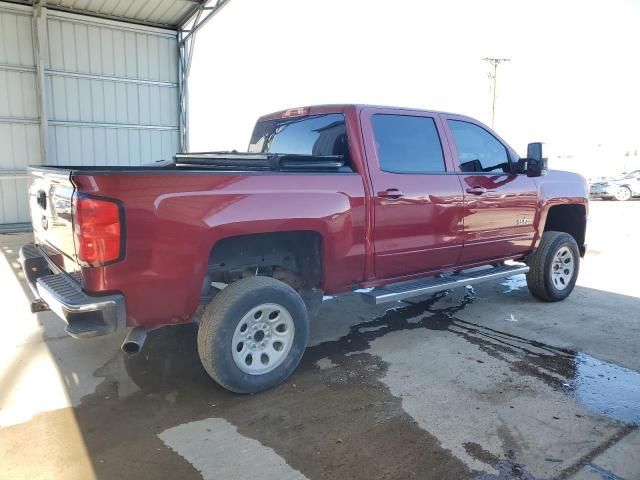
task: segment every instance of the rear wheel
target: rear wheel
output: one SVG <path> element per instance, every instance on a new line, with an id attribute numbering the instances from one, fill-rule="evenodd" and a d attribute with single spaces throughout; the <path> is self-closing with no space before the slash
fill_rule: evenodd
<path id="1" fill-rule="evenodd" d="M 580 256 L 578 246 L 574 238 L 565 232 L 546 231 L 543 235 L 538 248 L 528 262 L 530 269 L 526 276 L 528 287 L 532 295 L 541 300 L 551 302 L 559 301 L 569 296 L 575 285 L 579 269 Z"/>
<path id="2" fill-rule="evenodd" d="M 308 341 L 309 323 L 305 304 L 296 291 L 286 284 L 273 278 L 256 276 L 243 279 L 233 283 L 220 292 L 207 307 L 202 317 L 198 333 L 198 351 L 203 365 L 208 374 L 222 386 L 237 393 L 254 393 L 279 384 L 293 372 L 302 357 Z"/>
<path id="3" fill-rule="evenodd" d="M 625 187 L 619 187 L 615 194 L 614 198 L 618 201 L 626 201 L 630 199 L 632 195 L 631 191 L 629 188 Z"/>

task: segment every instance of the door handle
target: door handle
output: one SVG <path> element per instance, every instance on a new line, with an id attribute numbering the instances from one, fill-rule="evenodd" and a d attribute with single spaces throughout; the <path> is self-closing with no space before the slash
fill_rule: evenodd
<path id="1" fill-rule="evenodd" d="M 389 188 L 385 190 L 377 193 L 377 196 L 382 198 L 395 199 L 401 198 L 404 194 L 399 190 L 395 188 Z"/>
<path id="2" fill-rule="evenodd" d="M 44 210 L 46 210 L 46 201 L 47 199 L 45 191 L 41 190 L 40 189 L 37 193 L 36 198 L 36 203 Z"/>
<path id="3" fill-rule="evenodd" d="M 476 195 L 481 195 L 487 192 L 487 189 L 483 187 L 473 187 L 471 188 L 467 188 L 466 191 L 468 193 Z"/>

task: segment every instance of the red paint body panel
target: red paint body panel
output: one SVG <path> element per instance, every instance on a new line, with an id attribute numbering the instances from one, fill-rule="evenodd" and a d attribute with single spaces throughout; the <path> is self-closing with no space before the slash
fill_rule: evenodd
<path id="1" fill-rule="evenodd" d="M 236 174 L 206 173 L 78 175 L 73 180 L 79 190 L 121 200 L 125 205 L 127 232 L 125 260 L 112 265 L 98 268 L 83 268 L 84 288 L 89 292 L 119 291 L 125 295 L 129 324 L 148 326 L 188 322 L 197 307 L 210 252 L 217 241 L 227 237 L 255 233 L 308 230 L 320 233 L 323 239 L 324 287 L 328 292 L 349 290 L 353 281 L 363 277 L 365 250 L 365 198 L 362 178 L 355 174 L 300 175 L 296 174 Z"/>
<path id="2" fill-rule="evenodd" d="M 589 212 L 588 187 L 586 180 L 582 177 L 574 173 L 562 171 L 549 171 L 546 176 L 533 179 L 537 187 L 537 216 L 534 224 L 536 231 L 534 239 L 534 246 L 536 248 L 543 233 L 548 212 L 553 206 L 560 205 L 579 205 L 583 206 L 587 217 Z"/>
<path id="3" fill-rule="evenodd" d="M 443 145 L 446 172 L 433 174 L 428 173 L 418 174 L 392 173 L 381 170 L 378 158 L 371 122 L 373 114 L 398 114 L 396 109 L 370 107 L 362 110 L 360 118 L 373 193 L 372 198 L 375 277 L 382 279 L 429 272 L 435 270 L 451 268 L 457 266 L 463 244 L 463 195 L 459 180 L 453 169 L 453 164 L 440 119 L 432 113 L 417 111 L 402 111 L 403 115 L 427 117 L 434 120 Z M 402 196 L 396 199 L 383 197 L 382 193 L 389 189 L 401 191 Z"/>
<path id="4" fill-rule="evenodd" d="M 537 209 L 536 186 L 532 179 L 524 175 L 509 174 L 497 175 L 483 175 L 461 174 L 460 178 L 465 192 L 464 237 L 465 244 L 460 263 L 470 263 L 489 259 L 526 253 L 532 250 L 535 233 L 534 221 Z M 485 194 L 477 195 L 466 193 L 467 188 L 479 188 L 486 188 Z M 526 219 L 528 223 L 518 225 L 517 220 Z"/>
<path id="5" fill-rule="evenodd" d="M 77 191 L 119 200 L 123 204 L 126 226 L 125 259 L 104 267 L 82 267 L 83 289 L 92 294 L 119 292 L 125 295 L 128 325 L 151 327 L 188 322 L 197 308 L 211 250 L 220 239 L 246 234 L 291 231 L 312 231 L 322 235 L 323 288 L 328 294 L 350 291 L 353 286 L 373 286 L 526 255 L 536 248 L 550 207 L 559 204 L 579 204 L 587 207 L 588 197 L 585 180 L 574 174 L 556 171 L 535 179 L 519 174 L 471 174 L 460 172 L 456 150 L 445 119 L 455 118 L 477 123 L 473 119 L 436 112 L 350 105 L 309 106 L 309 114 L 344 113 L 353 173 L 263 173 L 130 169 L 109 171 L 108 167 L 73 171 L 70 181 Z M 373 112 L 432 117 L 437 124 L 447 171 L 440 174 L 393 174 L 380 170 L 370 120 Z M 405 195 L 399 199 L 380 198 L 377 192 L 396 187 Z M 480 186 L 492 191 L 481 198 L 466 193 L 467 188 Z M 265 119 L 281 118 L 283 111 L 261 117 Z M 531 220 L 524 226 L 516 223 L 523 216 Z M 37 174 L 38 184 L 47 184 Z"/>
<path id="6" fill-rule="evenodd" d="M 442 122 L 446 130 L 452 152 L 455 159 L 455 167 L 460 179 L 464 196 L 464 247 L 460 263 L 465 264 L 525 254 L 532 250 L 536 231 L 534 222 L 537 210 L 537 195 L 535 181 L 525 174 L 505 173 L 473 173 L 463 172 L 460 167 L 456 146 L 446 120 L 459 120 L 476 125 L 490 133 L 505 146 L 510 153 L 515 154 L 505 141 L 483 124 L 471 118 L 458 115 L 441 114 Z M 468 192 L 474 189 L 482 189 L 486 191 L 480 195 Z"/>

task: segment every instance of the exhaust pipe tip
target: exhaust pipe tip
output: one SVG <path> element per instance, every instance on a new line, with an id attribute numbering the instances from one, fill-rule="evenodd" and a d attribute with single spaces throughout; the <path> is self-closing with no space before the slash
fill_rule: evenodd
<path id="1" fill-rule="evenodd" d="M 136 354 L 140 352 L 142 347 L 138 344 L 134 342 L 124 342 L 121 347 L 121 350 L 125 353 L 131 355 Z"/>
<path id="2" fill-rule="evenodd" d="M 131 355 L 139 353 L 142 349 L 147 336 L 147 330 L 141 327 L 136 327 L 129 330 L 121 346 L 121 350 L 126 354 Z"/>

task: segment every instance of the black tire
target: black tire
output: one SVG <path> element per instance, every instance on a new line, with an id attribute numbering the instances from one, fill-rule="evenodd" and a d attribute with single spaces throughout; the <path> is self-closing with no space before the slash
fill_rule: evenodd
<path id="1" fill-rule="evenodd" d="M 239 280 L 231 284 L 214 297 L 203 313 L 198 332 L 198 352 L 204 368 L 215 381 L 228 390 L 241 394 L 255 393 L 272 387 L 282 382 L 295 370 L 301 359 L 308 342 L 309 330 L 309 322 L 305 304 L 296 291 L 286 284 L 270 277 L 256 276 Z M 284 360 L 275 369 L 260 375 L 245 373 L 236 365 L 232 352 L 232 341 L 234 332 L 240 320 L 253 308 L 264 303 L 275 303 L 287 309 L 292 318 L 295 329 L 292 346 Z"/>
<path id="2" fill-rule="evenodd" d="M 554 231 L 546 231 L 543 235 L 538 248 L 530 258 L 528 262 L 530 269 L 526 275 L 528 288 L 531 294 L 535 297 L 543 301 L 550 302 L 554 302 L 562 300 L 569 296 L 575 285 L 579 271 L 580 256 L 578 246 L 574 238 L 567 233 Z M 558 289 L 554 284 L 552 278 L 553 261 L 556 254 L 562 247 L 567 247 L 573 256 L 574 267 L 572 277 L 566 286 L 562 289 Z"/>

